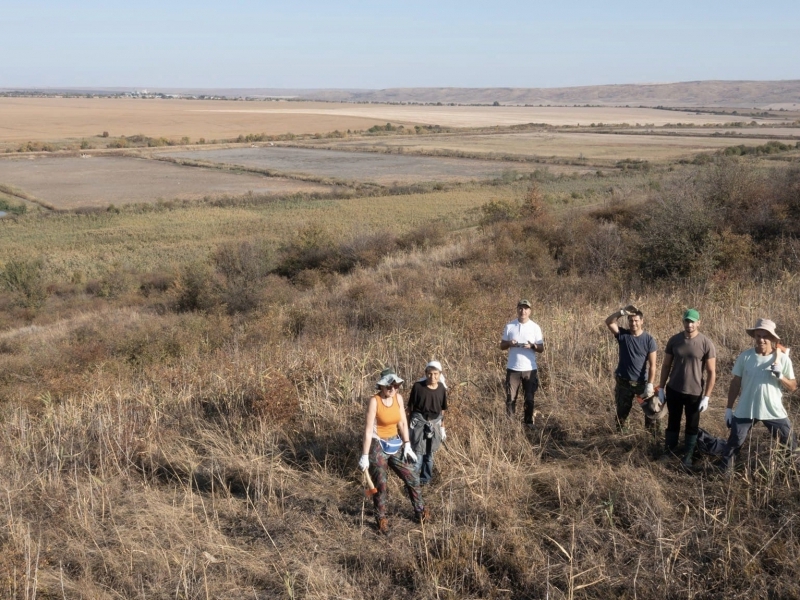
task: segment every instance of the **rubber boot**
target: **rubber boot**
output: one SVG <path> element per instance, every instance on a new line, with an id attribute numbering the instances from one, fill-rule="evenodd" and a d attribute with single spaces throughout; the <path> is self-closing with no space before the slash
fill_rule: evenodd
<path id="1" fill-rule="evenodd" d="M 674 455 L 675 450 L 677 446 L 679 438 L 679 432 L 665 431 L 665 443 L 664 452 L 659 460 L 663 462 L 669 461 Z"/>
<path id="2" fill-rule="evenodd" d="M 691 470 L 693 465 L 693 454 L 697 441 L 698 435 L 686 435 L 685 438 L 685 453 L 682 461 L 682 465 L 686 470 Z"/>

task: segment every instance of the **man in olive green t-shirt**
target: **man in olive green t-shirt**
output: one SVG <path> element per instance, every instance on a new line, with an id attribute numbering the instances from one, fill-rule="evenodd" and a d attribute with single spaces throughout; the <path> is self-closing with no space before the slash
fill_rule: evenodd
<path id="1" fill-rule="evenodd" d="M 668 423 L 665 435 L 665 455 L 667 459 L 673 455 L 678 443 L 682 414 L 686 414 L 685 437 L 685 452 L 682 464 L 689 469 L 692 465 L 692 455 L 697 442 L 701 412 L 707 410 L 711 394 L 715 384 L 716 351 L 713 342 L 699 331 L 700 321 L 699 311 L 689 308 L 683 315 L 684 331 L 670 338 L 666 345 L 659 386 L 659 397 L 662 402 L 666 400 L 669 412 Z"/>

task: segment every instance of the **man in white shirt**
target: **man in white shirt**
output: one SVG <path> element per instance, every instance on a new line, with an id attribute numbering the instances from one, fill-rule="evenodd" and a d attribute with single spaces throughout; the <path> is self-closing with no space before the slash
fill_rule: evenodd
<path id="1" fill-rule="evenodd" d="M 514 416 L 516 408 L 516 398 L 521 387 L 524 393 L 524 414 L 523 419 L 526 427 L 534 427 L 534 397 L 539 385 L 537 370 L 536 353 L 541 353 L 544 349 L 542 332 L 539 325 L 530 320 L 531 304 L 528 299 L 523 299 L 518 302 L 517 309 L 518 318 L 506 325 L 500 343 L 500 349 L 509 351 L 505 383 L 507 415 Z"/>
<path id="2" fill-rule="evenodd" d="M 731 430 L 722 455 L 722 468 L 727 469 L 743 444 L 752 425 L 759 421 L 765 425 L 772 435 L 794 450 L 796 446 L 796 439 L 787 413 L 781 400 L 784 390 L 790 393 L 798 389 L 792 364 L 787 353 L 778 350 L 779 339 L 774 321 L 759 318 L 754 327 L 745 330 L 754 340 L 754 347 L 739 354 L 732 370 L 733 378 L 729 388 L 725 422 Z M 738 405 L 733 409 L 738 396 Z"/>

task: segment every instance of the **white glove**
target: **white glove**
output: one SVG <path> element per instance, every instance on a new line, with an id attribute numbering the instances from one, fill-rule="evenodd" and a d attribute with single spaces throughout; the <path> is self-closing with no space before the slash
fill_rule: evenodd
<path id="1" fill-rule="evenodd" d="M 699 404 L 699 412 L 703 412 L 707 410 L 708 408 L 709 400 L 710 400 L 709 396 L 703 396 Z"/>
<path id="2" fill-rule="evenodd" d="M 647 398 L 651 398 L 654 394 L 654 385 L 651 383 L 647 383 L 645 389 L 645 393 L 644 397 Z"/>
<path id="3" fill-rule="evenodd" d="M 781 375 L 782 377 L 782 372 L 780 367 L 777 363 L 773 363 L 770 367 L 770 372 L 776 377 L 780 379 Z"/>
<path id="4" fill-rule="evenodd" d="M 663 388 L 659 388 L 658 393 L 659 402 L 663 405 L 666 401 L 665 396 L 665 388 L 661 387 Z"/>
<path id="5" fill-rule="evenodd" d="M 366 471 L 368 469 L 369 465 L 369 456 L 365 454 L 360 457 L 358 465 L 360 470 L 362 471 Z"/>
<path id="6" fill-rule="evenodd" d="M 406 442 L 403 447 L 403 457 L 406 462 L 417 462 L 417 456 L 412 449 L 410 442 Z"/>
<path id="7" fill-rule="evenodd" d="M 446 433 L 445 428 L 442 424 L 440 427 L 441 435 L 441 440 L 444 442 L 446 439 Z"/>
<path id="8" fill-rule="evenodd" d="M 727 408 L 726 410 L 725 417 L 725 423 L 728 428 L 732 428 L 733 418 L 733 412 L 731 408 Z"/>

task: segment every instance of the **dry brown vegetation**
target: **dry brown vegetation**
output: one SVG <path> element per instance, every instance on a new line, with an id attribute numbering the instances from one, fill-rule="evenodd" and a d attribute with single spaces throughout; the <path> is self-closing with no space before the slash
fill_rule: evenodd
<path id="1" fill-rule="evenodd" d="M 732 116 L 631 108 L 588 107 L 499 107 L 358 105 L 343 103 L 288 102 L 284 101 L 256 102 L 106 98 L 22 98 L 0 97 L 0 111 L 13 126 L 0 130 L 0 143 L 47 142 L 69 138 L 84 138 L 95 142 L 105 131 L 112 137 L 139 135 L 180 139 L 186 135 L 193 143 L 200 139 L 231 139 L 241 135 L 255 132 L 273 135 L 325 133 L 335 131 L 362 130 L 391 121 L 395 123 L 468 127 L 544 123 L 559 125 L 589 124 L 593 122 L 616 123 L 652 123 L 656 125 L 680 122 L 698 124 L 731 122 Z"/>
<path id="2" fill-rule="evenodd" d="M 281 243 L 246 230 L 231 234 L 179 264 L 141 270 L 125 264 L 90 282 L 75 280 L 24 255 L 3 255 L 0 337 L 0 507 L 6 525 L 0 537 L 0 595 L 16 598 L 573 598 L 796 598 L 800 545 L 797 540 L 799 467 L 757 430 L 735 477 L 721 478 L 706 458 L 693 476 L 651 460 L 658 446 L 640 429 L 625 437 L 613 433 L 612 372 L 616 351 L 602 319 L 621 304 L 634 299 L 646 312 L 646 325 L 663 346 L 687 305 L 701 310 L 704 331 L 717 343 L 721 381 L 701 425 L 722 436 L 725 391 L 734 357 L 750 343 L 744 331 L 759 315 L 773 318 L 790 345 L 798 338 L 800 172 L 787 168 L 766 170 L 739 159 L 614 181 L 594 209 L 555 211 L 560 183 L 511 182 L 473 214 L 474 226 L 412 221 L 408 213 L 384 211 L 392 217 L 365 221 L 359 232 L 313 224 L 287 225 Z M 407 380 L 420 375 L 429 358 L 442 360 L 451 390 L 447 443 L 437 457 L 438 476 L 423 494 L 435 518 L 423 526 L 415 525 L 396 478 L 391 480 L 391 536 L 377 536 L 356 470 L 365 400 L 382 366 L 392 364 Z M 503 415 L 500 333 L 519 296 L 531 296 L 548 345 L 541 364 L 540 425 L 531 436 Z M 94 216 L 21 217 L 13 226 L 30 228 Z M 47 226 L 52 245 L 67 244 L 72 226 Z M 800 419 L 796 399 L 787 400 L 791 418 Z M 180 209 L 197 216 L 209 207 Z M 415 197 L 394 196 L 395 206 Z"/>

